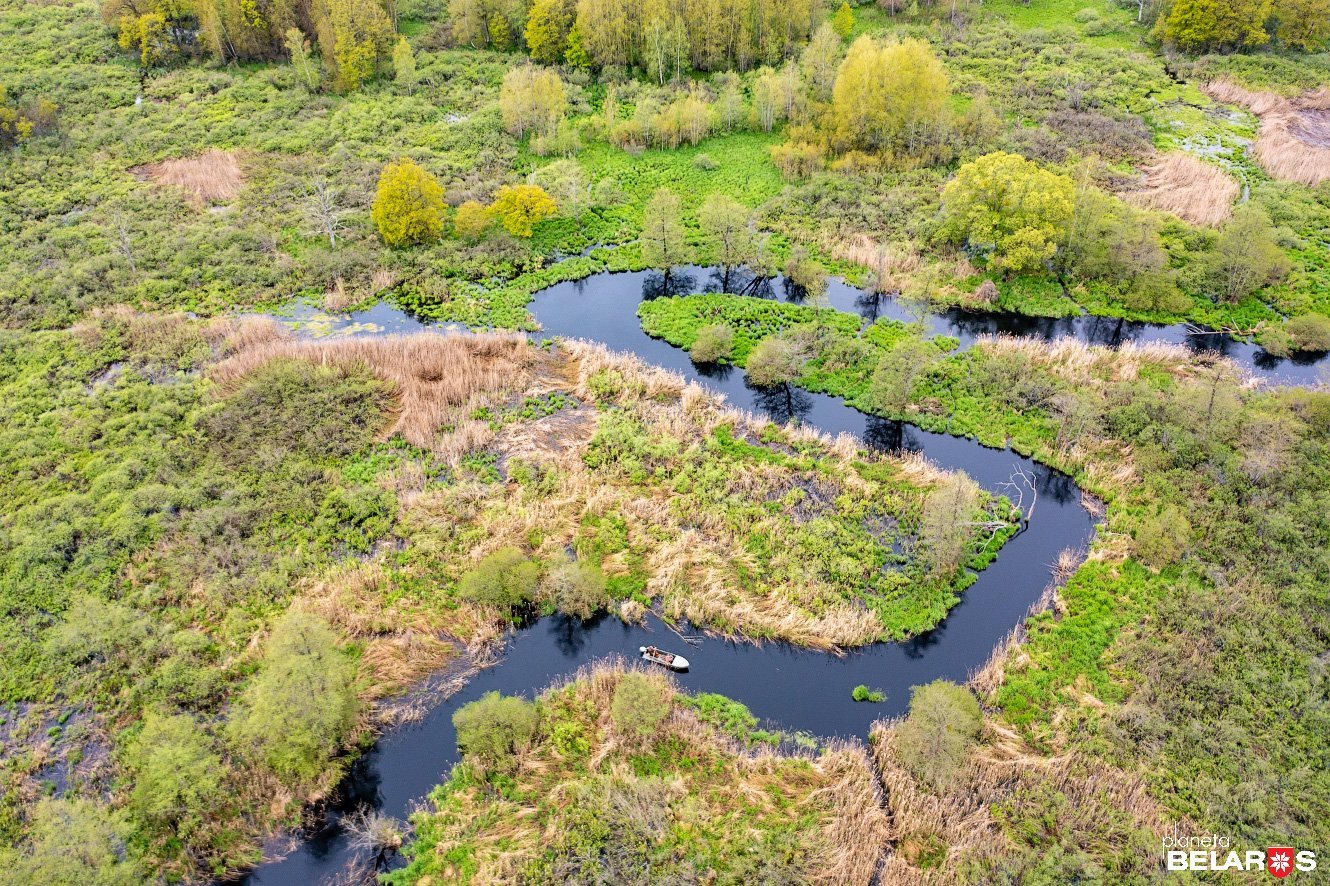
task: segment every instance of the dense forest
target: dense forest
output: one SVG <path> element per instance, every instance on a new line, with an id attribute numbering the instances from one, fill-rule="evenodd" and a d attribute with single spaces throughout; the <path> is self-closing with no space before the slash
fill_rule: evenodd
<path id="1" fill-rule="evenodd" d="M 832 5 L 802 0 L 0 0 L 0 583 L 0 883 L 116 884 L 234 880 L 312 824 L 375 738 L 437 705 L 501 657 L 508 630 L 547 615 L 663 622 L 734 640 L 826 651 L 926 638 L 1040 510 L 949 467 L 800 424 L 795 399 L 812 391 L 879 418 L 1024 454 L 1073 478 L 1097 524 L 1092 542 L 1057 559 L 1040 605 L 966 682 L 929 681 L 858 739 L 810 737 L 716 693 L 689 693 L 662 672 L 604 660 L 520 696 L 488 693 L 451 714 L 462 759 L 416 812 L 364 810 L 346 824 L 356 858 L 342 882 L 1133 883 L 1163 879 L 1162 834 L 1224 834 L 1242 847 L 1330 848 L 1330 389 L 1253 370 L 1313 363 L 1330 351 L 1330 10 L 1327 0 L 898 0 Z M 650 273 L 635 325 L 718 377 L 740 372 L 769 415 L 752 416 L 698 384 L 592 341 L 540 338 L 531 300 L 550 286 L 625 271 Z M 1193 347 L 934 334 L 926 318 L 953 309 L 965 316 L 1168 323 L 1253 346 L 1253 366 Z M 832 306 L 829 291 L 846 283 L 907 318 L 867 318 Z M 458 330 L 384 336 L 376 309 Z M 829 687 L 846 704 L 882 703 L 875 686 Z"/>

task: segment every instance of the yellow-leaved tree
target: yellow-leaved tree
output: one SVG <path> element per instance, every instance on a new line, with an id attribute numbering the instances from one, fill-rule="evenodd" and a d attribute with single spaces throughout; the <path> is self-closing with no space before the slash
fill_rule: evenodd
<path id="1" fill-rule="evenodd" d="M 499 104 L 505 128 L 515 137 L 521 138 L 528 133 L 545 136 L 554 135 L 567 107 L 564 85 L 557 72 L 532 65 L 524 65 L 512 69 L 506 74 L 501 84 Z"/>
<path id="2" fill-rule="evenodd" d="M 447 210 L 442 186 L 431 174 L 408 157 L 386 165 L 381 173 L 372 207 L 372 217 L 385 243 L 396 246 L 427 242 L 438 239 L 443 233 Z"/>
<path id="3" fill-rule="evenodd" d="M 501 187 L 496 195 L 491 208 L 506 231 L 513 236 L 532 237 L 534 224 L 554 215 L 557 208 L 555 201 L 544 189 L 536 185 L 516 185 Z"/>
<path id="4" fill-rule="evenodd" d="M 865 35 L 854 41 L 839 68 L 833 88 L 832 114 L 836 147 L 841 150 L 853 149 L 903 151 L 911 155 L 940 138 L 945 126 L 950 90 L 945 70 L 928 45 L 915 39 L 883 43 Z"/>
<path id="5" fill-rule="evenodd" d="M 1053 256 L 1073 212 L 1075 193 L 1074 183 L 1069 176 L 1049 171 L 1018 155 L 998 151 L 961 165 L 956 176 L 943 190 L 943 234 L 956 242 L 968 243 L 974 249 L 988 253 L 991 267 L 1016 273 L 1037 269 Z"/>

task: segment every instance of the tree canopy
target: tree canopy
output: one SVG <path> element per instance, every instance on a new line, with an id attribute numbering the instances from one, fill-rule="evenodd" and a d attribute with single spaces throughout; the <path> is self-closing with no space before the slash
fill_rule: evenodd
<path id="1" fill-rule="evenodd" d="M 1072 215 L 1075 189 L 1071 177 L 1043 169 L 1033 162 L 1014 154 L 995 152 L 964 164 L 943 191 L 943 233 L 958 242 L 968 243 L 973 249 L 988 255 L 993 268 L 1017 272 L 1036 270 L 1056 253 L 1057 243 Z"/>
<path id="2" fill-rule="evenodd" d="M 380 175 L 371 211 L 372 217 L 385 243 L 395 246 L 423 243 L 438 239 L 443 233 L 446 216 L 443 188 L 433 175 L 408 157 L 385 165 Z"/>

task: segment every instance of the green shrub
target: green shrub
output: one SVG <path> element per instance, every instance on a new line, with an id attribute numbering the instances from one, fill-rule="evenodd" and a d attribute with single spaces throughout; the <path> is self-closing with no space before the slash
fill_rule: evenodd
<path id="1" fill-rule="evenodd" d="M 690 353 L 691 359 L 697 363 L 711 363 L 729 359 L 733 354 L 734 332 L 728 325 L 714 324 L 699 329 Z"/>
<path id="2" fill-rule="evenodd" d="M 266 645 L 262 668 L 245 693 L 229 726 L 238 749 L 256 754 L 276 775 L 299 782 L 311 782 L 323 772 L 329 758 L 336 753 L 353 725 L 358 705 L 353 683 L 356 666 L 336 648 L 336 637 L 326 623 L 315 615 L 292 610 L 276 623 Z"/>
<path id="3" fill-rule="evenodd" d="M 483 771 L 489 769 L 503 769 L 512 756 L 528 747 L 535 736 L 539 721 L 539 713 L 535 704 L 519 697 L 502 696 L 497 692 L 489 692 L 477 700 L 464 705 L 455 712 L 452 719 L 457 733 L 457 743 L 469 762 L 475 763 Z"/>
<path id="4" fill-rule="evenodd" d="M 982 726 L 982 717 L 978 702 L 968 689 L 941 679 L 912 689 L 909 715 L 896 729 L 893 746 L 900 760 L 919 780 L 936 788 L 943 788 L 949 783 L 977 740 Z"/>
<path id="5" fill-rule="evenodd" d="M 863 684 L 859 684 L 852 690 L 852 697 L 855 702 L 866 702 L 879 703 L 885 701 L 886 695 L 883 691 L 871 689 L 867 686 Z"/>
<path id="6" fill-rule="evenodd" d="M 1318 314 L 1305 314 L 1286 321 L 1284 329 L 1291 338 L 1294 346 L 1301 350 L 1310 351 L 1330 351 L 1330 317 Z"/>
<path id="7" fill-rule="evenodd" d="M 757 387 L 770 387 L 792 383 L 802 374 L 804 362 L 793 342 L 783 337 L 773 336 L 760 341 L 749 355 L 746 365 L 748 380 Z"/>
<path id="8" fill-rule="evenodd" d="M 540 575 L 539 564 L 523 555 L 517 548 L 509 547 L 499 550 L 483 559 L 477 566 L 462 577 L 458 586 L 458 594 L 465 599 L 484 605 L 492 606 L 506 613 L 510 614 L 530 604 L 534 598 Z"/>
<path id="9" fill-rule="evenodd" d="M 544 583 L 545 594 L 560 612 L 585 620 L 607 605 L 609 598 L 607 591 L 607 579 L 602 570 L 590 563 L 573 561 L 564 561 L 553 566 L 546 576 Z"/>
<path id="10" fill-rule="evenodd" d="M 135 814 L 155 827 L 183 836 L 205 823 L 209 814 L 220 802 L 223 774 L 221 761 L 212 749 L 210 740 L 191 716 L 151 713 L 145 719 L 143 730 L 130 749 L 130 766 L 135 775 L 129 806 Z"/>
<path id="11" fill-rule="evenodd" d="M 643 742 L 651 738 L 670 711 L 670 703 L 665 686 L 657 679 L 642 673 L 630 672 L 623 675 L 615 689 L 611 705 L 611 716 L 616 729 L 625 736 Z"/>

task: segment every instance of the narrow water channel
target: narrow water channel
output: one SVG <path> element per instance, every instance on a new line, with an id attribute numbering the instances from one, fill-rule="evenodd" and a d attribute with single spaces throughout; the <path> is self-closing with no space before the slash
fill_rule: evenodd
<path id="1" fill-rule="evenodd" d="M 829 396 L 802 391 L 774 394 L 747 386 L 741 370 L 713 367 L 700 371 L 682 351 L 643 333 L 635 313 L 640 300 L 660 293 L 661 279 L 648 273 L 625 273 L 556 285 L 538 294 L 530 308 L 547 335 L 574 337 L 597 342 L 676 372 L 725 395 L 733 405 L 784 421 L 792 417 L 826 432 L 855 434 L 877 449 L 919 451 L 940 466 L 965 471 L 988 489 L 999 491 L 1020 470 L 1034 478 L 1037 496 L 1028 528 L 1013 538 L 936 629 L 905 642 L 876 644 L 841 657 L 775 644 L 758 646 L 709 638 L 685 653 L 694 666 L 677 680 L 689 692 L 718 692 L 743 702 L 756 716 L 778 728 L 825 737 L 864 736 L 873 720 L 905 711 L 911 687 L 940 677 L 960 681 L 986 662 L 995 646 L 1021 619 L 1048 583 L 1052 564 L 1062 550 L 1084 548 L 1089 544 L 1094 522 L 1081 504 L 1081 491 L 1070 478 L 1010 451 L 985 448 L 974 442 L 864 415 Z M 365 804 L 401 818 L 445 776 L 458 758 L 451 716 L 458 707 L 489 691 L 532 696 L 556 679 L 608 654 L 635 657 L 639 645 L 681 645 L 666 626 L 651 618 L 644 626 L 631 626 L 606 616 L 585 624 L 553 615 L 512 633 L 502 663 L 482 672 L 455 696 L 433 709 L 419 722 L 389 732 L 358 762 L 340 789 L 324 826 L 284 859 L 257 867 L 244 881 L 252 886 L 305 886 L 334 876 L 354 857 L 337 818 Z M 361 335 L 407 332 L 421 324 L 385 305 L 348 320 Z M 829 295 L 833 307 L 857 311 L 858 291 L 839 283 Z M 855 703 L 850 690 L 861 683 L 886 690 L 883 704 Z M 697 291 L 703 269 L 682 269 L 669 287 Z"/>

